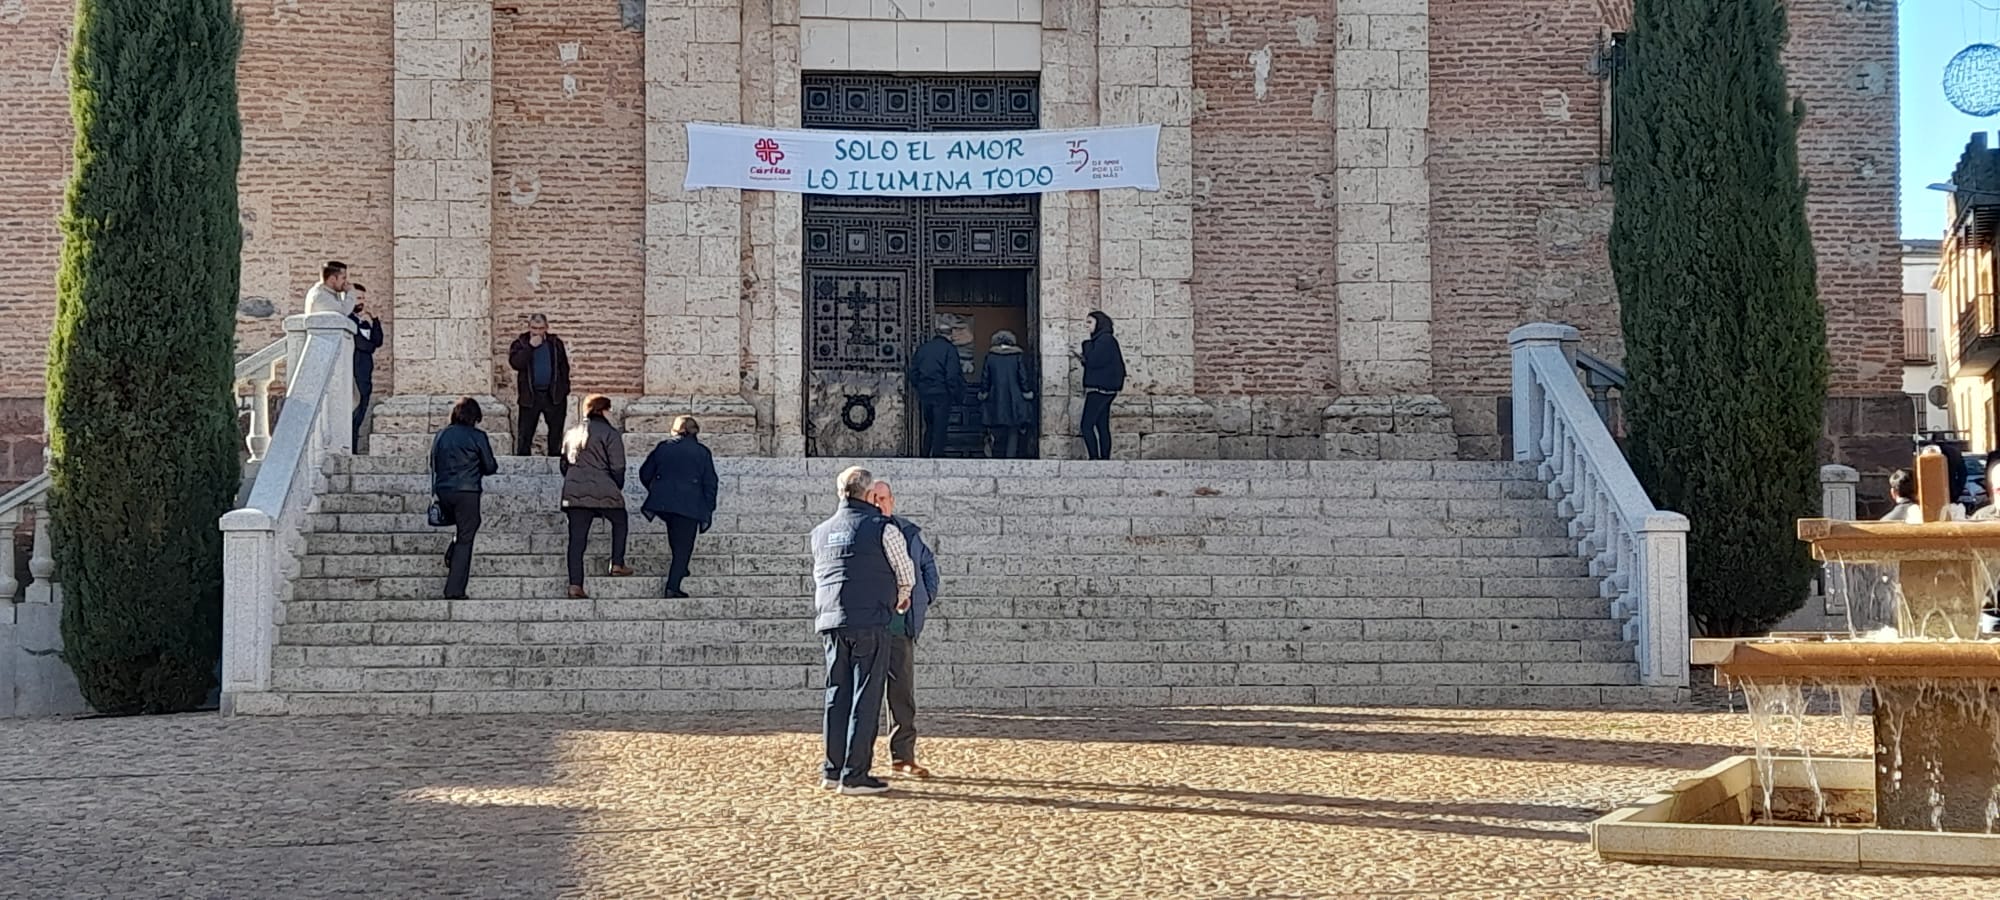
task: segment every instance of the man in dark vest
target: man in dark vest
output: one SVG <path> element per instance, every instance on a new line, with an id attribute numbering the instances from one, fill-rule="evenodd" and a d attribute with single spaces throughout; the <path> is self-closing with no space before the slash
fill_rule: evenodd
<path id="1" fill-rule="evenodd" d="M 916 574 L 902 531 L 865 499 L 874 481 L 871 472 L 855 466 L 842 472 L 836 480 L 841 507 L 811 533 L 814 561 L 816 628 L 822 638 L 827 661 L 826 704 L 823 723 L 825 750 L 821 786 L 850 796 L 887 792 L 888 784 L 870 775 L 890 654 L 889 626 L 893 615 L 908 610 Z"/>

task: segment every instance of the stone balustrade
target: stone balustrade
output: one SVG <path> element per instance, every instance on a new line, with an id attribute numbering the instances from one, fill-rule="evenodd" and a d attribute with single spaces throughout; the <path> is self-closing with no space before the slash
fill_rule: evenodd
<path id="1" fill-rule="evenodd" d="M 1687 686 L 1689 622 L 1687 595 L 1686 552 L 1687 518 L 1655 508 L 1579 382 L 1573 356 L 1580 332 L 1567 325 L 1528 324 L 1511 333 L 1516 461 L 1537 463 L 1563 516 L 1568 517 L 1578 556 L 1589 561 L 1591 575 L 1600 578 L 1602 596 L 1613 600 L 1612 616 L 1623 621 L 1627 639 L 1636 642 L 1642 683 L 1653 686 Z"/>

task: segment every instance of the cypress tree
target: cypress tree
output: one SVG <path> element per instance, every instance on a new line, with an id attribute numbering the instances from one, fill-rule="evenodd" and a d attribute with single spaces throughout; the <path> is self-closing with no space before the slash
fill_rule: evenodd
<path id="1" fill-rule="evenodd" d="M 1776 0 L 1636 0 L 1628 54 L 1618 72 L 1614 100 L 1614 217 L 1609 246 L 1620 300 L 1629 382 L 1623 397 L 1629 424 L 1628 456 L 1655 503 L 1690 517 L 1688 565 L 1690 609 L 1702 631 L 1718 636 L 1759 633 L 1802 605 L 1814 568 L 1806 547 L 1796 539 L 1795 519 L 1818 515 L 1817 450 L 1822 430 L 1827 374 L 1824 315 L 1816 295 L 1815 268 L 1796 142 L 1804 107 L 1789 96 L 1780 56 L 1787 37 L 1784 7 Z"/>
<path id="2" fill-rule="evenodd" d="M 47 410 L 52 460 L 51 528 L 64 594 L 64 653 L 89 704 L 105 713 L 168 712 L 198 708 L 212 687 L 221 645 L 221 543 L 217 520 L 230 507 L 240 479 L 233 387 L 234 313 L 238 298 L 241 237 L 236 184 L 241 142 L 235 70 L 241 42 L 241 25 L 228 0 L 78 0 L 70 68 L 75 160 L 60 221 L 63 240 L 55 330 L 50 344 Z"/>

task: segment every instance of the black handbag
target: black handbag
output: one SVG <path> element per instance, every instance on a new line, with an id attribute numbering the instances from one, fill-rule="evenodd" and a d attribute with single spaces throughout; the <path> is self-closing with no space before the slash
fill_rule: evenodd
<path id="1" fill-rule="evenodd" d="M 445 527 L 453 524 L 435 493 L 426 513 L 426 522 L 431 527 Z M 435 487 L 435 440 L 429 459 L 430 464 L 429 469 Z"/>

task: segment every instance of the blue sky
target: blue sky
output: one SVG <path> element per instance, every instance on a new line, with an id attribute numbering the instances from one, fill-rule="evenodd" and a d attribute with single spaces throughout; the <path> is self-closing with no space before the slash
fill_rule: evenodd
<path id="1" fill-rule="evenodd" d="M 1971 43 L 2000 43 L 2000 0 L 1902 0 L 1900 5 L 1901 235 L 1913 238 L 1938 238 L 1944 227 L 1944 193 L 1926 190 L 1928 183 L 1947 182 L 1970 133 L 2000 128 L 2000 118 L 1977 118 L 1960 113 L 1946 101 L 1942 88 L 1942 70 L 1952 56 Z"/>

